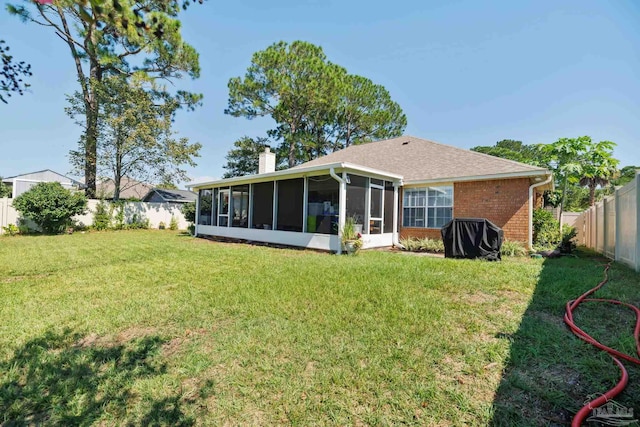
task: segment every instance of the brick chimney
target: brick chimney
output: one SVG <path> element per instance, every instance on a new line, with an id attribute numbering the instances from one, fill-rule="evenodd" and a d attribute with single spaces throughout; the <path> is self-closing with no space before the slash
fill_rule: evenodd
<path id="1" fill-rule="evenodd" d="M 275 153 L 271 152 L 269 147 L 265 147 L 265 151 L 259 154 L 259 164 L 258 173 L 260 174 L 273 172 L 275 171 L 276 157 Z"/>

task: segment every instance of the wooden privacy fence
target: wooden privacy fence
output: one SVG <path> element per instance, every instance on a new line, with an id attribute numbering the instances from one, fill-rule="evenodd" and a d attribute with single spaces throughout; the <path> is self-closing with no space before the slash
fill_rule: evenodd
<path id="1" fill-rule="evenodd" d="M 630 266 L 640 273 L 640 174 L 637 174 L 634 180 L 623 187 L 616 190 L 614 195 L 607 197 L 576 217 L 570 216 L 563 218 L 563 222 L 575 226 L 578 232 L 577 237 L 578 244 L 591 248 L 610 258 Z"/>
<path id="2" fill-rule="evenodd" d="M 141 220 L 148 219 L 151 228 L 157 228 L 162 221 L 168 229 L 172 216 L 177 220 L 179 229 L 187 229 L 189 224 L 185 219 L 181 211 L 181 205 L 177 204 L 167 203 L 129 202 L 124 202 L 124 217 L 125 223 L 132 222 L 135 218 Z M 13 199 L 7 198 L 0 198 L 0 234 L 5 233 L 2 228 L 10 224 L 17 224 L 19 217 L 19 213 L 11 206 Z M 99 200 L 92 199 L 88 201 L 88 209 L 87 214 L 74 217 L 74 220 L 86 226 L 92 225 L 93 221 L 93 215 L 98 204 Z"/>

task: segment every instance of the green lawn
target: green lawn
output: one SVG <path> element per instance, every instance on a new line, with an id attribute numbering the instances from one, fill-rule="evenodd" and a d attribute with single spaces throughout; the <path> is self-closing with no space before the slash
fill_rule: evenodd
<path id="1" fill-rule="evenodd" d="M 398 425 L 563 425 L 589 393 L 605 391 L 618 376 L 611 361 L 568 333 L 561 320 L 566 301 L 598 283 L 603 268 L 591 257 L 548 260 L 517 259 L 495 263 L 441 259 L 378 251 L 364 251 L 357 257 L 205 241 L 166 231 L 131 231 L 49 236 L 0 238 L 0 425 L 48 424 L 55 425 Z M 632 316 L 616 308 L 593 306 L 578 312 L 577 319 L 595 335 L 632 353 L 631 327 L 624 329 L 614 319 L 632 320 Z M 616 265 L 604 294 L 640 304 L 640 276 Z M 630 367 L 631 385 L 618 401 L 631 407 L 640 400 L 640 369 Z"/>

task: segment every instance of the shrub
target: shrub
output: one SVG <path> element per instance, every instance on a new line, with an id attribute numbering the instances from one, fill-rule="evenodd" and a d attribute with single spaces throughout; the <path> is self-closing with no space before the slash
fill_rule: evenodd
<path id="1" fill-rule="evenodd" d="M 528 252 L 525 246 L 522 242 L 514 241 L 510 241 L 505 239 L 501 247 L 501 255 L 511 257 L 520 257 L 527 256 Z"/>
<path id="2" fill-rule="evenodd" d="M 28 224 L 23 220 L 18 220 L 18 224 L 19 233 L 23 235 L 26 235 L 30 233 L 32 231 L 31 230 Z"/>
<path id="3" fill-rule="evenodd" d="M 150 222 L 148 218 L 141 217 L 137 214 L 134 214 L 132 218 L 127 227 L 129 229 L 146 229 L 150 228 Z"/>
<path id="4" fill-rule="evenodd" d="M 111 224 L 111 216 L 110 209 L 107 203 L 102 199 L 97 205 L 93 217 L 93 228 L 100 231 L 110 228 Z"/>
<path id="5" fill-rule="evenodd" d="M 575 249 L 576 245 L 573 239 L 577 236 L 577 232 L 575 227 L 564 225 L 562 233 L 562 238 L 559 246 L 561 251 L 567 253 L 571 253 Z"/>
<path id="6" fill-rule="evenodd" d="M 535 209 L 533 215 L 533 242 L 535 247 L 541 249 L 554 249 L 561 243 L 562 239 L 559 228 L 559 222 L 554 218 L 552 213 L 543 209 Z"/>
<path id="7" fill-rule="evenodd" d="M 442 240 L 425 238 L 426 239 L 419 239 L 420 250 L 427 252 L 440 253 L 444 253 L 444 244 Z"/>
<path id="8" fill-rule="evenodd" d="M 5 233 L 6 234 L 10 236 L 14 236 L 20 233 L 19 227 L 14 224 L 9 224 L 6 226 L 2 227 Z"/>
<path id="9" fill-rule="evenodd" d="M 191 203 L 186 203 L 181 207 L 181 211 L 183 214 L 185 218 L 185 220 L 191 223 L 195 223 L 196 211 L 196 206 L 195 202 L 189 202 Z"/>
<path id="10" fill-rule="evenodd" d="M 115 213 L 114 218 L 114 228 L 117 230 L 121 230 L 125 228 L 124 203 L 120 201 L 116 201 L 118 202 L 114 202 L 113 207 Z"/>
<path id="11" fill-rule="evenodd" d="M 421 252 L 440 253 L 444 253 L 444 244 L 442 240 L 437 239 L 421 238 L 410 237 L 408 238 L 401 239 L 399 243 L 403 246 L 405 250 L 413 252 Z"/>
<path id="12" fill-rule="evenodd" d="M 62 187 L 61 183 L 55 182 L 42 182 L 37 184 L 29 190 L 15 198 L 13 202 L 14 208 L 20 212 L 22 216 L 33 221 L 41 228 L 43 232 L 51 234 L 63 232 L 67 227 L 71 225 L 73 216 L 82 214 L 86 212 L 87 200 L 85 196 L 78 192 L 72 192 Z"/>
<path id="13" fill-rule="evenodd" d="M 163 230 L 167 227 L 166 226 L 164 222 L 162 221 L 161 221 L 158 226 L 158 229 Z"/>
<path id="14" fill-rule="evenodd" d="M 178 221 L 176 217 L 172 215 L 169 225 L 169 229 L 172 230 L 178 230 L 179 225 Z"/>

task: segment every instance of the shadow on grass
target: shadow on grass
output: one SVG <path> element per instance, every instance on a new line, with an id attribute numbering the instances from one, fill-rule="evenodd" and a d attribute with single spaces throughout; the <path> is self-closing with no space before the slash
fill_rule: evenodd
<path id="1" fill-rule="evenodd" d="M 138 399 L 131 390 L 135 381 L 163 374 L 166 369 L 157 356 L 164 341 L 159 336 L 148 336 L 121 343 L 98 344 L 93 340 L 69 331 L 58 333 L 49 331 L 31 340 L 16 350 L 10 359 L 0 363 L 0 426 L 43 425 L 89 425 L 102 419 L 106 422 L 122 424 L 119 420 L 129 420 L 137 425 L 192 425 L 193 421 L 182 412 L 178 398 L 168 398 L 148 402 L 142 412 L 134 414 L 137 419 L 131 419 L 131 403 Z"/>
<path id="2" fill-rule="evenodd" d="M 619 372 L 609 356 L 575 337 L 563 323 L 565 304 L 598 284 L 603 276 L 603 263 L 608 262 L 583 252 L 580 256 L 545 260 L 534 294 L 515 334 L 501 333 L 499 337 L 511 340 L 510 353 L 493 406 L 494 413 L 491 426 L 558 426 L 569 425 L 574 414 L 579 410 L 590 395 L 604 393 L 619 380 Z M 631 311 L 626 312 L 612 305 L 585 303 L 575 313 L 576 323 L 601 342 L 634 355 L 632 335 L 635 318 Z M 610 275 L 610 281 L 596 296 L 615 298 L 636 304 L 640 302 L 639 276 L 625 267 L 614 265 Z M 640 393 L 640 369 L 627 363 L 630 379 L 626 391 L 615 399 L 619 403 L 640 413 L 637 397 Z"/>

